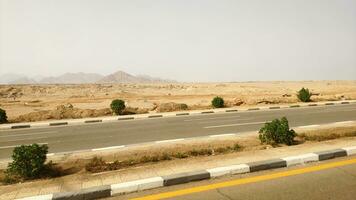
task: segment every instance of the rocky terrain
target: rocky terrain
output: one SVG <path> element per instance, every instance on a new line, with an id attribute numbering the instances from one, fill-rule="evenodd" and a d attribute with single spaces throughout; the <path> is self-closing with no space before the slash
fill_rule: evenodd
<path id="1" fill-rule="evenodd" d="M 306 81 L 294 82 L 274 81 L 272 82 L 247 82 L 225 83 L 123 83 L 79 84 L 50 84 L 20 85 L 0 85 L 0 108 L 5 109 L 10 121 L 15 122 L 70 118 L 78 118 L 111 115 L 109 108 L 111 101 L 117 98 L 125 100 L 128 108 L 124 113 L 128 114 L 154 112 L 163 112 L 190 109 L 200 109 L 209 108 L 212 98 L 216 96 L 220 96 L 224 98 L 228 107 L 235 106 L 242 106 L 272 104 L 285 104 L 298 102 L 296 95 L 297 91 L 303 87 L 309 88 L 313 94 L 312 101 L 330 101 L 348 99 L 356 99 L 356 81 Z"/>

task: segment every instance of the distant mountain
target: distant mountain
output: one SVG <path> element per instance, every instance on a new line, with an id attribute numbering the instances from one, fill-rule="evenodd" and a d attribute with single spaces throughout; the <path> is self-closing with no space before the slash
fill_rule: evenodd
<path id="1" fill-rule="evenodd" d="M 20 79 L 26 78 L 26 76 L 18 74 L 2 74 L 4 75 L 0 75 L 0 84 L 9 84 L 7 83 L 13 82 Z"/>
<path id="2" fill-rule="evenodd" d="M 103 78 L 103 76 L 98 74 L 92 73 L 84 73 L 80 72 L 78 73 L 66 73 L 60 76 L 56 77 L 46 77 L 39 81 L 39 83 L 52 84 L 56 84 L 54 83 L 61 84 L 74 84 L 89 83 L 93 83 Z"/>
<path id="3" fill-rule="evenodd" d="M 5 74 L 0 77 L 0 84 L 72 84 L 95 83 L 158 83 L 177 82 L 175 81 L 156 78 L 145 75 L 134 76 L 123 71 L 118 71 L 114 73 L 104 76 L 94 73 L 81 73 L 83 72 L 75 73 L 66 73 L 62 75 L 54 77 L 45 77 L 41 76 L 27 77 L 22 75 L 12 74 Z"/>
<path id="4" fill-rule="evenodd" d="M 144 75 L 136 76 L 129 74 L 123 71 L 118 71 L 114 73 L 104 77 L 97 82 L 102 83 L 155 83 L 172 82 L 176 82 L 174 81 L 166 80 L 158 78 L 154 78 L 149 76 Z"/>
<path id="5" fill-rule="evenodd" d="M 33 79 L 26 77 L 21 77 L 21 78 L 11 81 L 8 82 L 8 84 L 36 84 L 37 82 Z"/>

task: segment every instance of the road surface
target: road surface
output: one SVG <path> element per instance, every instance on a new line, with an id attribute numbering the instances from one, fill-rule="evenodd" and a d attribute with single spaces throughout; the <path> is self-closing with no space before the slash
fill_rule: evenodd
<path id="1" fill-rule="evenodd" d="M 14 147 L 23 144 L 41 143 L 48 144 L 50 153 L 64 152 L 106 147 L 164 140 L 221 134 L 238 133 L 258 130 L 262 127 L 264 122 L 285 116 L 287 117 L 292 127 L 336 122 L 343 121 L 356 120 L 356 104 L 347 104 L 343 105 L 319 106 L 272 110 L 267 110 L 227 113 L 222 113 L 162 118 L 122 121 L 83 125 L 55 127 L 3 130 L 0 131 L 0 159 L 9 158 Z"/>

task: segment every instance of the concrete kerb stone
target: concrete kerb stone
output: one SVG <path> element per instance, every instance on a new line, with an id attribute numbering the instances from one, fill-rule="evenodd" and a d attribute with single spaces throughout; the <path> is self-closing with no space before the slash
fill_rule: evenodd
<path id="1" fill-rule="evenodd" d="M 169 186 L 174 185 L 196 181 L 200 180 L 209 179 L 210 178 L 210 174 L 209 172 L 205 170 L 200 170 L 202 171 L 196 171 L 184 173 L 175 174 L 166 176 L 163 177 L 164 181 L 164 183 L 163 181 L 164 186 Z"/>
<path id="2" fill-rule="evenodd" d="M 140 180 L 122 183 L 116 184 L 111 185 L 111 194 L 112 196 L 115 195 L 133 192 L 139 191 L 156 188 L 164 186 L 163 185 L 164 179 L 161 177 L 155 177 L 151 178 L 145 179 Z"/>
<path id="3" fill-rule="evenodd" d="M 355 155 L 356 155 L 356 146 L 352 146 L 354 147 L 349 147 L 341 148 L 346 151 L 348 156 Z"/>
<path id="4" fill-rule="evenodd" d="M 72 192 L 54 193 L 52 199 L 55 200 L 87 200 L 109 197 L 111 196 L 111 187 L 108 185 L 104 186 L 100 186 L 91 188 L 84 189 L 76 192 Z"/>
<path id="5" fill-rule="evenodd" d="M 334 149 L 336 150 L 332 150 L 316 152 L 315 154 L 317 154 L 319 158 L 319 161 L 331 159 L 338 157 L 348 156 L 347 155 L 347 154 L 346 150 L 342 149 Z"/>
<path id="6" fill-rule="evenodd" d="M 292 156 L 283 158 L 282 159 L 286 161 L 287 167 L 291 166 L 300 165 L 311 162 L 315 162 L 319 161 L 319 156 L 317 154 L 313 153 L 310 153 L 301 155 L 296 156 Z"/>
<path id="7" fill-rule="evenodd" d="M 32 126 L 29 124 L 22 124 L 20 125 L 15 125 L 11 126 L 11 129 L 20 129 L 25 128 L 29 128 Z"/>
<path id="8" fill-rule="evenodd" d="M 210 177 L 217 177 L 226 175 L 231 174 L 231 175 L 235 174 L 239 174 L 246 173 L 250 172 L 250 169 L 248 165 L 244 164 L 239 164 L 241 165 L 234 165 L 223 167 L 221 167 L 209 169 L 206 170 L 210 173 Z"/>
<path id="9" fill-rule="evenodd" d="M 260 161 L 256 162 L 248 163 L 247 164 L 250 168 L 250 172 L 254 172 L 264 170 L 278 168 L 286 167 L 287 166 L 287 162 L 285 160 L 281 159 L 273 159 L 271 160 Z"/>

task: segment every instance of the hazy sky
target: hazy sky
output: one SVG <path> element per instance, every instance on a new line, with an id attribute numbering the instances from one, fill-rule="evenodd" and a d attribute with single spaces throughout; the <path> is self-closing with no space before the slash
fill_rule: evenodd
<path id="1" fill-rule="evenodd" d="M 356 79 L 356 0 L 217 0 L 213 1 L 207 0 L 144 0 L 140 1 L 128 0 L 0 0 L 0 74 L 19 73 L 30 75 L 57 75 L 67 72 L 96 72 L 104 75 L 120 70 L 135 74 L 144 74 L 183 81 L 231 81 L 264 80 Z"/>

